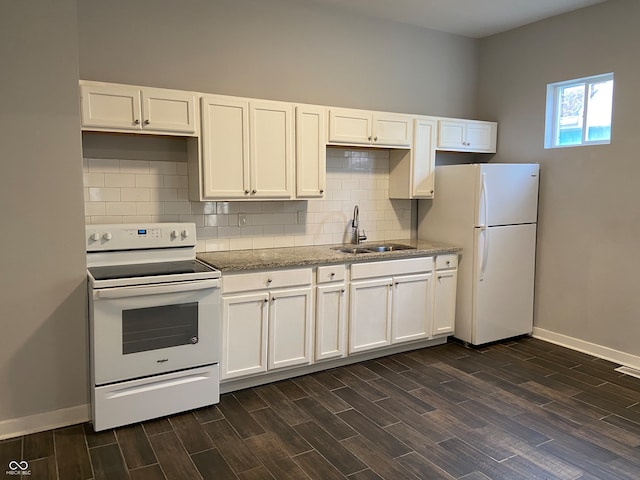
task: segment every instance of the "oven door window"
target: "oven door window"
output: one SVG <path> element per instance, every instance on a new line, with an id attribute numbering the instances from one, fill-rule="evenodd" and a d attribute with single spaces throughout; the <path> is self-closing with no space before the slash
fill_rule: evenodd
<path id="1" fill-rule="evenodd" d="M 122 351 L 124 355 L 167 348 L 176 346 L 198 344 L 198 302 L 187 303 L 122 310 Z"/>

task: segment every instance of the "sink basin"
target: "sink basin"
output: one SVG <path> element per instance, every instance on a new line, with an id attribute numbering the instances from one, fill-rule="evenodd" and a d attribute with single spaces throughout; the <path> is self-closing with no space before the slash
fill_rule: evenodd
<path id="1" fill-rule="evenodd" d="M 370 251 L 375 252 L 385 252 L 401 250 L 415 249 L 416 248 L 411 246 L 400 244 L 381 244 L 379 245 L 369 245 L 362 247 Z"/>
<path id="2" fill-rule="evenodd" d="M 354 254 L 371 253 L 372 253 L 372 251 L 364 248 L 354 247 L 339 247 L 334 249 L 342 253 Z"/>
<path id="3" fill-rule="evenodd" d="M 411 246 L 400 244 L 373 244 L 369 245 L 365 245 L 349 247 L 338 247 L 332 248 L 342 253 L 354 254 L 371 253 L 378 253 L 402 250 L 414 249 L 416 248 Z"/>

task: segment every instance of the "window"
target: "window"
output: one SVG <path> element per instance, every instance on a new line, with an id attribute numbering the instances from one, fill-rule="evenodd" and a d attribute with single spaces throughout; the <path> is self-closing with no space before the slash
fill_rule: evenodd
<path id="1" fill-rule="evenodd" d="M 613 73 L 600 75 L 550 84 L 547 87 L 547 98 L 545 140 L 545 148 L 553 148 L 610 143 L 613 93 Z"/>

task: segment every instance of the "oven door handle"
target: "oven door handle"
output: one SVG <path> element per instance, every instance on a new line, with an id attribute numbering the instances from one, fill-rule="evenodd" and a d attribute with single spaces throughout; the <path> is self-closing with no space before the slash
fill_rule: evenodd
<path id="1" fill-rule="evenodd" d="M 193 291 L 216 288 L 220 288 L 220 279 L 209 279 L 207 280 L 184 282 L 179 282 L 167 284 L 155 285 L 148 285 L 124 287 L 118 287 L 93 290 L 93 299 L 109 299 L 131 297 L 160 294 L 176 293 Z"/>

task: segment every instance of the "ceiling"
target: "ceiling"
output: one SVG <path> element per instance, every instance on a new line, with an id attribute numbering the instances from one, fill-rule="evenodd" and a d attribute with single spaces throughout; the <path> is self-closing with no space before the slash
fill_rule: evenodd
<path id="1" fill-rule="evenodd" d="M 602 2 L 607 0 L 311 0 L 313 2 L 368 16 L 419 26 L 474 38 L 481 38 L 515 28 L 547 18 Z M 305 3 L 309 0 L 297 0 Z"/>

